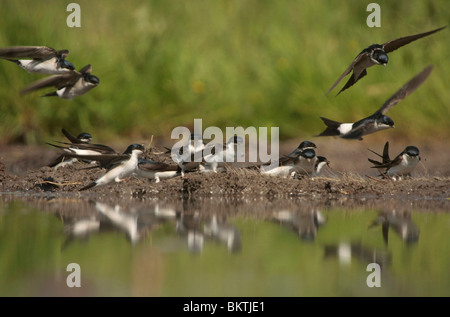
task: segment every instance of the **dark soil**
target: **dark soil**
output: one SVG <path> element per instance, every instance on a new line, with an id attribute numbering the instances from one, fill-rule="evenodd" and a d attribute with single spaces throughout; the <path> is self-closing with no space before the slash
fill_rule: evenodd
<path id="1" fill-rule="evenodd" d="M 141 201 L 147 199 L 173 200 L 180 199 L 189 200 L 217 198 L 237 200 L 252 200 L 256 203 L 267 204 L 275 200 L 279 202 L 300 199 L 305 201 L 338 204 L 345 201 L 367 205 L 377 201 L 396 200 L 399 206 L 412 205 L 419 206 L 428 205 L 432 208 L 449 210 L 450 169 L 447 151 L 442 152 L 442 146 L 438 144 L 432 146 L 428 144 L 422 146 L 426 151 L 421 150 L 421 161 L 410 179 L 396 181 L 378 178 L 376 170 L 370 168 L 367 157 L 376 158 L 367 151 L 367 146 L 360 143 L 352 143 L 344 149 L 341 145 L 331 142 L 324 142 L 319 147 L 316 154 L 326 156 L 331 162 L 331 168 L 327 168 L 323 176 L 315 178 L 304 177 L 296 179 L 259 175 L 258 171 L 241 168 L 219 173 L 202 174 L 197 172 L 188 173 L 184 179 L 180 177 L 164 180 L 159 183 L 145 179 L 131 178 L 123 183 L 116 183 L 79 192 L 79 189 L 99 177 L 104 171 L 100 169 L 85 170 L 86 164 L 78 163 L 55 170 L 45 166 L 61 152 L 50 147 L 20 146 L 11 146 L 0 148 L 0 191 L 4 193 L 13 193 L 21 195 L 49 195 L 60 197 L 73 197 L 91 199 L 98 199 L 111 202 L 129 200 Z M 294 142 L 283 144 L 279 152 L 286 153 L 298 145 Z M 148 154 L 147 157 L 155 160 L 167 160 L 167 157 Z M 392 147 L 392 153 L 400 152 L 403 146 Z M 381 152 L 384 143 L 371 149 Z"/>

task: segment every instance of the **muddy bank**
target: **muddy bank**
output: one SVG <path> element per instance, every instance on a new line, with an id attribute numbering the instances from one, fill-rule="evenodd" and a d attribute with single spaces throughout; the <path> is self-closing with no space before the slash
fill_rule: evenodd
<path id="1" fill-rule="evenodd" d="M 0 164 L 0 190 L 4 193 L 15 193 L 21 196 L 28 195 L 34 196 L 99 200 L 114 203 L 123 203 L 157 199 L 161 201 L 189 201 L 213 199 L 225 199 L 229 201 L 249 201 L 255 204 L 260 203 L 260 209 L 275 200 L 279 205 L 282 201 L 303 201 L 304 203 L 337 206 L 341 204 L 351 204 L 365 206 L 378 205 L 384 201 L 399 201 L 398 208 L 402 206 L 430 206 L 448 211 L 450 180 L 447 169 L 438 169 L 447 165 L 435 165 L 425 173 L 418 170 L 412 178 L 399 181 L 378 178 L 375 172 L 367 167 L 367 154 L 359 160 L 365 166 L 359 167 L 355 164 L 355 171 L 349 171 L 344 168 L 338 169 L 341 163 L 337 158 L 341 155 L 337 152 L 331 163 L 332 168 L 326 170 L 323 176 L 314 178 L 302 177 L 295 179 L 261 175 L 256 170 L 240 169 L 227 170 L 227 172 L 202 174 L 197 172 L 188 173 L 184 179 L 180 177 L 164 180 L 158 183 L 145 179 L 130 178 L 125 182 L 94 188 L 79 193 L 79 189 L 99 177 L 105 171 L 98 169 L 85 170 L 86 164 L 79 163 L 54 170 L 45 166 L 59 153 L 44 147 L 10 148 L 7 152 L 3 149 Z M 323 153 L 328 150 L 322 145 Z M 428 156 L 428 162 L 432 162 L 431 156 Z M 159 159 L 154 156 L 148 158 Z"/>

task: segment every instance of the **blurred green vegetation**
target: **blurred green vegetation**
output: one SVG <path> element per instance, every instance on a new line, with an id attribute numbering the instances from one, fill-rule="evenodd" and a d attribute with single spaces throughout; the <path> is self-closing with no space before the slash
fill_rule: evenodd
<path id="1" fill-rule="evenodd" d="M 410 138 L 425 138 L 431 135 L 446 137 L 450 131 L 448 122 L 450 94 L 448 80 L 450 41 L 449 28 L 391 53 L 388 67 L 371 67 L 366 78 L 339 96 L 333 97 L 345 83 L 346 78 L 325 98 L 325 92 L 361 50 L 371 44 L 426 31 L 450 24 L 450 7 L 447 0 L 419 0 L 377 1 L 381 8 L 381 28 L 370 28 L 366 25 L 368 1 L 218 0 L 76 1 L 81 7 L 81 28 L 69 28 L 66 24 L 68 4 L 74 1 L 17 1 L 1 0 L 0 47 L 19 45 L 44 45 L 59 49 L 68 48 L 70 52 L 68 59 L 79 69 L 88 64 L 92 65 L 94 74 L 100 78 L 100 85 L 86 94 L 71 101 L 54 98 L 41 98 L 43 91 L 20 97 L 19 90 L 44 75 L 29 74 L 7 61 L 0 61 L 0 143 L 38 143 L 60 136 L 62 126 L 75 134 L 84 131 L 92 133 L 96 142 L 118 136 L 125 139 L 158 136 L 169 138 L 171 130 L 177 126 L 192 127 L 194 118 L 203 118 L 203 126 L 255 126 L 280 127 L 280 138 L 309 137 L 323 131 L 320 115 L 339 121 L 352 122 L 372 113 L 400 87 L 430 63 L 436 66 L 431 76 L 422 87 L 389 112 L 396 123 L 395 135 Z"/>

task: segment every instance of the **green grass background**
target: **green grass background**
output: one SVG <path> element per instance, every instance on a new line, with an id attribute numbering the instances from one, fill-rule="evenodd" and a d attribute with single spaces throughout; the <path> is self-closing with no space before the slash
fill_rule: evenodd
<path id="1" fill-rule="evenodd" d="M 386 68 L 372 67 L 365 78 L 339 96 L 333 97 L 345 83 L 346 77 L 328 97 L 323 95 L 360 51 L 368 45 L 422 32 L 450 24 L 450 6 L 447 0 L 416 0 L 376 1 L 381 7 L 381 28 L 369 28 L 366 24 L 368 1 L 220 0 L 76 1 L 81 7 L 81 28 L 68 28 L 66 6 L 73 1 L 1 1 L 0 6 L 0 47 L 16 45 L 45 45 L 60 49 L 66 48 L 71 50 L 68 59 L 79 69 L 88 64 L 92 65 L 94 74 L 100 78 L 100 85 L 88 93 L 71 101 L 54 97 L 40 98 L 47 90 L 20 97 L 18 91 L 44 75 L 29 74 L 8 61 L 0 60 L 0 144 L 23 142 L 31 144 L 61 136 L 62 126 L 73 133 L 90 132 L 96 140 L 107 140 L 117 136 L 123 139 L 148 138 L 152 135 L 169 138 L 171 130 L 177 126 L 192 127 L 194 118 L 203 118 L 203 128 L 213 125 L 220 127 L 252 126 L 280 127 L 280 139 L 308 137 L 321 132 L 324 126 L 318 116 L 324 116 L 338 121 L 351 122 L 373 113 L 400 87 L 430 63 L 436 67 L 424 85 L 388 113 L 396 122 L 395 136 L 410 138 L 449 137 L 449 90 L 450 51 L 449 28 L 390 53 L 390 62 Z"/>

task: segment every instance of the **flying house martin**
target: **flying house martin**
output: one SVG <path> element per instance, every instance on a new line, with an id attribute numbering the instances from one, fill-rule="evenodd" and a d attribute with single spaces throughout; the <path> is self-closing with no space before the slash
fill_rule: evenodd
<path id="1" fill-rule="evenodd" d="M 0 48 L 0 57 L 15 63 L 25 70 L 30 73 L 35 73 L 51 75 L 58 74 L 64 74 L 69 73 L 75 70 L 74 65 L 65 59 L 69 53 L 68 49 L 60 50 L 56 50 L 50 47 L 42 46 L 14 46 L 10 47 Z"/>
<path id="2" fill-rule="evenodd" d="M 71 100 L 86 93 L 99 85 L 99 78 L 91 74 L 92 69 L 91 65 L 87 65 L 79 71 L 71 71 L 69 74 L 55 75 L 36 81 L 25 88 L 21 91 L 21 95 L 29 93 L 33 91 L 49 87 L 55 87 L 56 91 L 43 95 L 43 97 L 52 96 L 57 96 L 61 98 Z"/>
<path id="3" fill-rule="evenodd" d="M 430 65 L 408 82 L 392 96 L 373 114 L 354 123 L 342 123 L 322 117 L 320 117 L 327 127 L 322 133 L 315 136 L 339 136 L 346 139 L 357 139 L 362 140 L 362 136 L 377 132 L 378 131 L 394 127 L 394 121 L 389 117 L 385 115 L 390 109 L 417 89 L 428 77 L 433 69 L 433 65 Z"/>
<path id="4" fill-rule="evenodd" d="M 359 54 L 338 79 L 328 90 L 326 94 L 327 94 L 345 77 L 350 73 L 353 72 L 351 76 L 343 88 L 339 91 L 338 95 L 343 91 L 349 88 L 362 78 L 367 75 L 367 68 L 376 65 L 381 65 L 386 66 L 388 62 L 388 56 L 387 54 L 397 49 L 418 39 L 428 36 L 445 28 L 445 26 L 428 32 L 408 36 L 389 41 L 383 44 L 374 44 L 365 49 Z"/>

